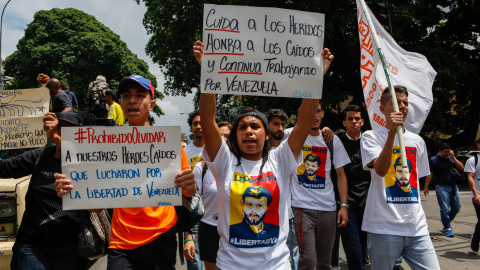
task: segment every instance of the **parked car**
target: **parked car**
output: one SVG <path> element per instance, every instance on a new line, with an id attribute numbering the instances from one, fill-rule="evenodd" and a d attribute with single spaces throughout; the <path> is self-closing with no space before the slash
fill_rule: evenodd
<path id="1" fill-rule="evenodd" d="M 478 151 L 469 150 L 467 151 L 463 151 L 459 152 L 456 158 L 465 165 L 466 161 L 471 157 L 478 154 L 480 152 Z"/>
<path id="2" fill-rule="evenodd" d="M 12 248 L 15 242 L 16 234 L 22 219 L 25 208 L 25 197 L 30 181 L 31 175 L 15 179 L 0 179 L 0 270 L 4 270 L 10 269 L 10 264 L 12 257 Z"/>

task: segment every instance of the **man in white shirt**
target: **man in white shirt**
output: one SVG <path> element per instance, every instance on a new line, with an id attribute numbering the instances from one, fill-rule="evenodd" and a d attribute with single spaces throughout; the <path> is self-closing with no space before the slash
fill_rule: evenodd
<path id="1" fill-rule="evenodd" d="M 184 148 L 191 169 L 193 170 L 200 159 L 201 158 L 204 145 L 203 135 L 202 130 L 199 112 L 199 110 L 196 110 L 188 114 L 188 118 L 187 121 L 195 140 Z M 194 261 L 187 260 L 187 270 L 199 270 L 203 269 L 203 265 L 199 258 L 200 258 L 200 251 L 198 245 L 198 241 L 195 240 L 195 253 L 197 254 Z M 192 230 L 194 234 L 194 239 L 198 237 L 198 221 L 203 217 L 197 214 L 198 206 L 195 206 L 191 213 L 192 217 L 192 223 L 196 224 Z"/>
<path id="2" fill-rule="evenodd" d="M 200 159 L 204 144 L 203 136 L 200 118 L 199 112 L 200 111 L 196 110 L 188 114 L 188 118 L 187 121 L 192 133 L 194 136 L 193 142 L 186 146 L 185 149 L 189 164 L 191 168 L 194 168 L 199 159 Z"/>
<path id="3" fill-rule="evenodd" d="M 319 127 L 324 114 L 320 103 L 318 106 L 317 113 L 313 122 L 312 127 L 302 149 L 303 157 L 303 162 L 292 176 L 290 184 L 297 242 L 301 253 L 297 269 L 330 269 L 331 258 L 336 232 L 336 226 L 344 227 L 348 221 L 347 206 L 347 181 L 343 167 L 351 162 L 339 138 L 334 135 L 333 142 L 333 157 Z M 332 169 L 336 169 L 341 206 L 337 216 L 335 195 L 330 173 Z M 315 167 L 310 170 L 313 174 L 308 177 L 303 177 L 307 169 L 306 162 Z M 286 129 L 285 134 L 285 140 L 290 135 L 291 129 Z"/>
<path id="4" fill-rule="evenodd" d="M 469 186 L 472 192 L 472 200 L 475 210 L 477 218 L 477 222 L 474 233 L 471 240 L 471 248 L 473 252 L 478 253 L 479 249 L 480 235 L 480 163 L 479 161 L 480 157 L 480 153 L 479 153 L 474 156 L 468 159 L 465 165 L 464 171 L 467 175 L 468 181 Z M 480 140 L 480 139 L 476 140 L 476 145 L 480 152 Z"/>
<path id="5" fill-rule="evenodd" d="M 392 269 L 397 259 L 401 254 L 412 269 L 440 269 L 437 257 L 430 238 L 426 219 L 418 192 L 419 178 L 429 175 L 428 158 L 425 143 L 421 137 L 404 129 L 404 136 L 407 164 L 402 165 L 398 159 L 400 155 L 400 149 L 396 135 L 398 126 L 403 127 L 408 111 L 408 93 L 406 88 L 402 86 L 394 87 L 399 108 L 399 112 L 394 112 L 392 100 L 387 87 L 382 94 L 380 109 L 386 118 L 386 126 L 363 134 L 361 142 L 362 162 L 364 168 L 371 170 L 372 177 L 364 215 L 362 229 L 368 233 L 368 250 L 372 265 L 372 270 L 379 270 Z M 405 188 L 407 181 L 397 180 L 398 177 L 403 178 L 405 174 L 394 170 L 403 167 L 409 169 L 408 180 L 408 188 Z"/>

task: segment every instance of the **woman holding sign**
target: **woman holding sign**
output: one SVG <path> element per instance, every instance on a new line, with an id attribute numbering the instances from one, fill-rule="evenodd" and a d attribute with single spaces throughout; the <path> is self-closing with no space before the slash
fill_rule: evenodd
<path id="1" fill-rule="evenodd" d="M 249 269 L 253 267 L 260 269 L 290 269 L 289 252 L 286 242 L 288 231 L 288 222 L 287 199 L 290 195 L 288 179 L 302 161 L 301 150 L 312 124 L 318 105 L 318 99 L 304 99 L 300 108 L 297 122 L 289 138 L 274 150 L 270 151 L 270 145 L 267 119 L 263 113 L 251 108 L 245 108 L 239 112 L 233 123 L 233 128 L 227 142 L 223 140 L 215 122 L 216 106 L 216 95 L 201 93 L 199 104 L 205 143 L 203 157 L 215 178 L 217 186 L 218 230 L 220 237 L 217 265 L 218 269 Z M 327 48 L 322 52 L 324 71 L 324 75 L 334 58 Z M 201 64 L 203 49 L 203 42 L 197 41 L 193 48 L 196 59 Z"/>

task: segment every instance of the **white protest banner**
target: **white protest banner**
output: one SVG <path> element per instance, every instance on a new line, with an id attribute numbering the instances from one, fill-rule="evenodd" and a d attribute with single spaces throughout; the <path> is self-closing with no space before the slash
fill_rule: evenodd
<path id="1" fill-rule="evenodd" d="M 113 208 L 178 205 L 182 204 L 181 189 L 174 188 L 174 178 L 181 170 L 180 126 L 160 127 L 135 127 L 74 127 L 62 128 L 62 173 L 72 180 L 73 189 L 69 195 L 63 196 L 63 210 L 80 209 Z"/>
<path id="2" fill-rule="evenodd" d="M 375 31 L 378 38 L 379 44 L 383 51 L 390 73 L 390 77 L 394 85 L 402 85 L 407 88 L 409 95 L 409 110 L 405 124 L 406 129 L 410 131 L 418 134 L 420 131 L 433 103 L 432 87 L 436 72 L 429 63 L 425 56 L 417 53 L 406 51 L 398 45 L 395 41 L 383 28 L 367 6 L 367 11 L 372 19 L 374 30 L 370 29 L 360 3 L 358 0 L 357 1 L 358 27 L 361 53 L 360 66 L 362 85 L 365 101 L 372 129 L 374 129 L 385 126 L 385 116 L 380 111 L 380 98 L 381 94 L 388 84 L 377 50 L 369 33 Z"/>
<path id="3" fill-rule="evenodd" d="M 34 89 L 0 90 L 0 150 L 21 148 L 42 147 L 46 145 L 47 141 L 46 133 L 44 131 L 43 116 L 49 111 L 49 90 L 46 88 L 37 88 Z"/>
<path id="4" fill-rule="evenodd" d="M 324 14 L 307 12 L 276 8 L 266 8 L 242 6 L 228 6 L 204 4 L 203 34 L 204 52 L 202 63 L 201 76 L 201 91 L 205 93 L 283 97 L 308 98 L 321 98 L 323 82 L 323 60 L 321 56 L 324 40 Z"/>

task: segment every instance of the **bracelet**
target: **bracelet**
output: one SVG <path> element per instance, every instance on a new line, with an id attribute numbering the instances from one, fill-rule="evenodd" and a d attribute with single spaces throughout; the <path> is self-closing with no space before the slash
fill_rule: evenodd
<path id="1" fill-rule="evenodd" d="M 188 238 L 184 240 L 184 244 L 189 241 L 194 241 L 194 239 L 192 238 Z"/>
<path id="2" fill-rule="evenodd" d="M 340 207 L 346 207 L 348 209 L 349 208 L 348 204 L 340 204 Z"/>

